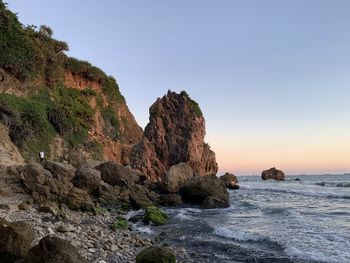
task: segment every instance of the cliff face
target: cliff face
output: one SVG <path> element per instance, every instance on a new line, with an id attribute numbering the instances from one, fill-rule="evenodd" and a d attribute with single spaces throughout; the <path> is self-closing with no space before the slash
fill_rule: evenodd
<path id="1" fill-rule="evenodd" d="M 192 167 L 195 176 L 203 176 L 216 174 L 218 169 L 214 152 L 210 150 L 209 145 L 204 142 L 205 132 L 205 120 L 197 103 L 192 100 L 184 91 L 179 94 L 169 91 L 167 95 L 157 100 L 150 108 L 150 120 L 145 129 L 144 135 L 141 142 L 135 146 L 131 157 L 133 165 L 148 175 L 152 181 L 159 181 L 164 177 L 166 172 L 171 166 L 182 162 L 186 162 Z"/>
<path id="2" fill-rule="evenodd" d="M 17 16 L 7 9 L 6 5 L 0 0 L 0 122 L 7 126 L 10 138 L 26 159 L 37 158 L 38 151 L 43 150 L 47 153 L 48 157 L 54 160 L 88 158 L 114 160 L 126 164 L 131 147 L 142 138 L 142 130 L 129 110 L 124 98 L 121 94 L 117 83 L 113 77 L 107 76 L 103 71 L 87 62 L 69 57 L 64 53 L 69 49 L 65 42 L 54 39 L 52 29 L 46 26 L 40 26 L 38 30 L 33 26 L 24 26 L 18 20 Z"/>

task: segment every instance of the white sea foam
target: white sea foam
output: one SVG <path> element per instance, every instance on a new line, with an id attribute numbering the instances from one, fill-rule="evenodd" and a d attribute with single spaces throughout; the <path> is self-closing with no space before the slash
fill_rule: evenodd
<path id="1" fill-rule="evenodd" d="M 309 260 L 318 262 L 335 263 L 345 263 L 349 262 L 350 254 L 350 253 L 349 253 L 345 251 L 341 254 L 331 254 L 327 255 L 320 251 L 313 251 L 315 250 L 309 248 L 306 250 L 301 250 L 297 248 L 293 247 L 287 247 L 284 252 L 290 257 L 305 260 Z"/>
<path id="2" fill-rule="evenodd" d="M 236 230 L 232 230 L 228 228 L 223 227 L 219 227 L 215 229 L 214 232 L 215 235 L 227 238 L 232 239 L 239 241 L 257 241 L 261 239 L 261 238 L 258 234 Z"/>
<path id="3" fill-rule="evenodd" d="M 177 219 L 181 221 L 190 220 L 191 218 L 191 217 L 182 212 L 178 213 L 175 217 L 175 219 Z"/>
<path id="4" fill-rule="evenodd" d="M 140 210 L 135 211 L 131 211 L 127 213 L 126 218 L 127 219 L 129 219 L 137 215 L 140 215 L 144 213 L 144 211 L 140 209 Z"/>
<path id="5" fill-rule="evenodd" d="M 134 225 L 133 228 L 134 231 L 137 231 L 143 233 L 149 234 L 153 234 L 154 232 L 149 226 L 139 225 L 140 226 Z"/>

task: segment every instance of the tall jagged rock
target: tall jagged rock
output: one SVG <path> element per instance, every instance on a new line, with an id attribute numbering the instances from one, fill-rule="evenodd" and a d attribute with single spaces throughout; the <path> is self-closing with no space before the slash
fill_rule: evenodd
<path id="1" fill-rule="evenodd" d="M 216 174 L 218 169 L 214 152 L 210 150 L 209 145 L 204 142 L 205 132 L 205 120 L 201 111 L 197 103 L 190 98 L 186 92 L 177 93 L 168 91 L 167 95 L 162 98 L 158 98 L 156 102 L 150 107 L 150 114 L 149 123 L 145 129 L 144 135 L 140 143 L 134 147 L 131 157 L 132 164 L 150 177 L 149 179 L 153 181 L 161 181 L 164 177 L 168 169 L 173 165 L 183 162 L 188 163 L 192 168 L 195 176 L 203 176 Z"/>

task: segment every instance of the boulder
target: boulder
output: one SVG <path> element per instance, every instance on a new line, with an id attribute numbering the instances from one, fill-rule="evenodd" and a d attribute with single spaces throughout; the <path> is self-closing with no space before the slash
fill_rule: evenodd
<path id="1" fill-rule="evenodd" d="M 180 189 L 186 180 L 192 177 L 193 177 L 193 171 L 191 167 L 186 163 L 178 163 L 180 164 L 173 165 L 169 170 L 166 175 L 164 182 L 164 190 L 169 193 L 175 193 L 179 192 Z"/>
<path id="2" fill-rule="evenodd" d="M 274 167 L 268 170 L 264 170 L 262 173 L 262 179 L 265 180 L 271 180 L 269 179 L 278 180 L 285 180 L 285 175 L 282 171 L 277 169 Z"/>
<path id="3" fill-rule="evenodd" d="M 159 200 L 159 204 L 163 206 L 178 206 L 183 204 L 181 196 L 177 194 L 162 194 L 164 195 L 160 195 Z"/>
<path id="4" fill-rule="evenodd" d="M 136 259 L 136 263 L 175 263 L 176 261 L 176 256 L 173 250 L 167 247 L 161 246 L 152 246 L 154 247 L 150 247 L 143 250 L 137 255 Z"/>
<path id="5" fill-rule="evenodd" d="M 78 253 L 77 248 L 70 244 L 70 242 L 54 236 L 47 236 L 40 240 L 38 245 L 33 247 L 28 253 L 26 257 L 17 263 L 87 263 L 89 262 L 85 259 Z"/>
<path id="6" fill-rule="evenodd" d="M 129 201 L 133 208 L 137 209 L 146 207 L 152 205 L 153 203 L 157 198 L 147 189 L 143 186 L 134 184 L 129 190 Z"/>
<path id="7" fill-rule="evenodd" d="M 144 223 L 151 223 L 155 225 L 162 225 L 167 223 L 168 221 L 168 217 L 163 211 L 158 208 L 154 206 L 150 206 L 146 208 L 145 213 L 143 220 Z"/>
<path id="8" fill-rule="evenodd" d="M 48 201 L 44 202 L 39 206 L 38 211 L 41 212 L 45 213 L 49 213 L 56 216 L 59 212 L 60 210 L 56 203 Z"/>
<path id="9" fill-rule="evenodd" d="M 180 194 L 184 202 L 184 203 L 197 204 L 202 206 L 205 208 L 220 208 L 229 207 L 229 195 L 227 191 L 226 187 L 222 180 L 219 179 L 215 176 L 205 176 L 203 177 L 194 177 L 186 181 L 184 185 L 180 190 Z"/>
<path id="10" fill-rule="evenodd" d="M 197 103 L 190 98 L 187 93 L 183 91 L 179 94 L 170 91 L 162 98 L 158 98 L 156 102 L 150 107 L 150 120 L 145 129 L 144 135 L 140 143 L 136 144 L 133 148 L 130 159 L 133 166 L 149 176 L 150 181 L 163 181 L 167 171 L 174 165 L 183 162 L 188 163 L 192 168 L 195 176 L 203 176 L 216 174 L 218 169 L 214 152 L 210 150 L 209 145 L 204 142 L 205 133 L 205 120 Z"/>
<path id="11" fill-rule="evenodd" d="M 8 222 L 4 219 L 0 219 L 0 263 L 11 263 L 25 256 L 30 248 L 32 242 L 34 238 L 34 232 L 29 224 L 24 222 Z"/>
<path id="12" fill-rule="evenodd" d="M 222 180 L 226 186 L 228 189 L 229 187 L 229 186 L 232 182 L 238 184 L 238 180 L 236 176 L 234 174 L 228 173 L 223 174 L 225 175 L 220 176 L 220 180 Z"/>
<path id="13" fill-rule="evenodd" d="M 73 179 L 73 183 L 75 187 L 86 190 L 90 193 L 92 193 L 97 194 L 98 192 L 101 179 L 101 174 L 98 170 L 91 168 L 87 166 L 82 165 L 80 166 L 79 166 L 75 172 L 75 176 Z"/>
<path id="14" fill-rule="evenodd" d="M 112 161 L 108 161 L 108 162 L 103 163 L 96 167 L 94 168 L 101 172 L 101 176 L 102 180 L 110 185 L 115 186 L 115 185 L 122 186 L 127 186 L 133 184 L 137 181 L 139 181 L 139 178 L 136 171 L 135 173 L 130 167 L 122 165 Z"/>

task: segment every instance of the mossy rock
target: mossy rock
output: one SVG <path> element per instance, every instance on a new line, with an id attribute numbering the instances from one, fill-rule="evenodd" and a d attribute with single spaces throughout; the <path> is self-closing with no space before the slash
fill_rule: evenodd
<path id="1" fill-rule="evenodd" d="M 120 218 L 122 219 L 118 219 L 118 221 L 117 221 L 112 225 L 112 229 L 115 231 L 122 230 L 126 230 L 128 227 L 128 223 L 126 219 Z"/>
<path id="2" fill-rule="evenodd" d="M 143 220 L 143 222 L 148 223 L 152 223 L 155 225 L 162 225 L 167 223 L 168 221 L 168 217 L 163 211 L 158 208 L 154 206 L 150 206 L 146 208 L 145 213 Z"/>
<path id="3" fill-rule="evenodd" d="M 174 251 L 167 247 L 158 246 L 154 246 L 145 249 L 138 254 L 136 258 L 136 263 L 175 263 L 176 261 L 176 256 L 174 252 Z"/>

